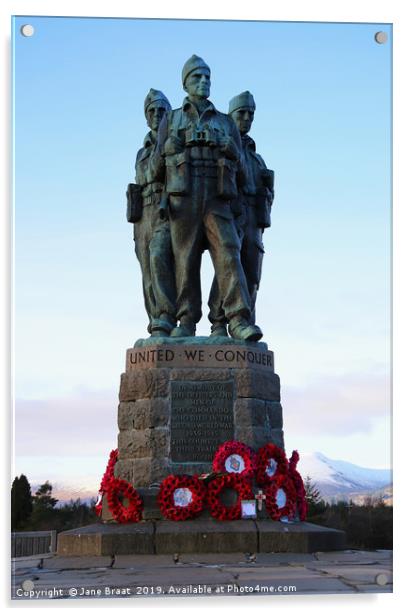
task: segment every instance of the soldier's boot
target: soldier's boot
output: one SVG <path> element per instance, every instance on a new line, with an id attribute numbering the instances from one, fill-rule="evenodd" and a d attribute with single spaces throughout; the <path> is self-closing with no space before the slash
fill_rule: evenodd
<path id="1" fill-rule="evenodd" d="M 210 337 L 228 337 L 227 327 L 225 323 L 223 322 L 213 322 L 211 326 L 211 332 Z"/>
<path id="2" fill-rule="evenodd" d="M 175 326 L 175 321 L 169 314 L 162 313 L 159 318 L 153 318 L 150 325 L 151 333 L 151 337 L 155 337 L 168 336 L 170 335 Z"/>
<path id="3" fill-rule="evenodd" d="M 181 321 L 179 326 L 173 328 L 171 332 L 171 337 L 191 337 L 195 336 L 196 328 L 195 324 L 190 321 Z"/>
<path id="4" fill-rule="evenodd" d="M 252 341 L 257 341 L 261 339 L 263 335 L 262 331 L 258 326 L 250 324 L 247 320 L 239 317 L 235 317 L 230 320 L 228 328 L 229 333 L 231 337 L 239 340 Z"/>

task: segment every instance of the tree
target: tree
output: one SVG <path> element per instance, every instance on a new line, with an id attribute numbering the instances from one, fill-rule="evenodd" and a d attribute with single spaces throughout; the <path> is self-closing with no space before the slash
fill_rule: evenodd
<path id="1" fill-rule="evenodd" d="M 32 498 L 30 485 L 26 476 L 22 474 L 20 477 L 15 477 L 12 485 L 11 494 L 11 527 L 13 531 L 21 529 L 31 516 L 32 512 Z"/>
<path id="2" fill-rule="evenodd" d="M 316 485 L 312 480 L 310 476 L 307 476 L 304 481 L 305 490 L 306 494 L 306 499 L 308 507 L 308 515 L 313 516 L 322 513 L 326 508 L 326 504 L 322 497 L 320 492 Z"/>
<path id="3" fill-rule="evenodd" d="M 33 498 L 33 512 L 31 517 L 30 524 L 32 530 L 49 530 L 50 528 L 54 528 L 54 524 L 56 515 L 55 505 L 57 504 L 58 500 L 52 497 L 52 485 L 47 481 L 38 488 Z"/>
<path id="4" fill-rule="evenodd" d="M 35 494 L 33 498 L 34 506 L 34 511 L 42 511 L 44 512 L 53 510 L 58 501 L 59 500 L 52 497 L 52 486 L 47 479 L 47 481 L 39 487 Z"/>

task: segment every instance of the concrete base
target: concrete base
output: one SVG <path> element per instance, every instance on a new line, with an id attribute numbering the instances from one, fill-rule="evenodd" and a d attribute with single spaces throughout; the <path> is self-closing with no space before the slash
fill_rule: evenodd
<path id="1" fill-rule="evenodd" d="M 201 518 L 196 520 L 181 522 L 166 521 L 133 523 L 120 525 L 115 523 L 100 523 L 60 533 L 58 537 L 57 556 L 103 556 L 145 554 L 234 553 L 240 552 L 259 553 L 283 552 L 304 553 L 340 550 L 345 548 L 345 532 L 304 522 L 290 524 L 261 520 L 243 520 L 222 522 L 212 519 Z"/>

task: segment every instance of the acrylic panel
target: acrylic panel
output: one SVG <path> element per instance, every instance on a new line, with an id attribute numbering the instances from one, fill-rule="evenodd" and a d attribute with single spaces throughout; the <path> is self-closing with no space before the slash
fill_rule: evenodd
<path id="1" fill-rule="evenodd" d="M 33 496 L 32 514 L 12 513 L 16 532 L 63 531 L 99 522 L 94 507 L 110 451 L 117 447 L 117 413 L 120 376 L 124 371 L 125 351 L 149 336 L 140 265 L 134 254 L 133 229 L 126 219 L 126 186 L 135 181 L 135 159 L 149 130 L 143 102 L 151 88 L 165 93 L 173 110 L 180 107 L 186 95 L 181 82 L 182 66 L 195 53 L 211 68 L 210 98 L 216 109 L 227 115 L 231 98 L 247 90 L 252 93 L 256 105 L 250 134 L 267 167 L 275 172 L 271 226 L 263 231 L 263 267 L 257 296 L 256 319 L 274 359 L 275 372 L 280 375 L 284 438 L 288 459 L 296 449 L 301 457 L 297 467 L 307 486 L 310 505 L 307 522 L 344 529 L 351 550 L 392 550 L 391 510 L 392 504 L 390 409 L 391 167 L 391 95 L 393 30 L 391 24 L 37 17 L 12 18 L 13 104 L 14 284 L 14 432 L 13 477 L 26 476 Z M 248 594 L 235 588 L 217 591 L 227 580 L 175 570 L 174 549 L 163 582 L 155 581 L 155 561 L 149 565 L 140 554 L 137 573 L 126 596 L 172 593 L 170 586 L 185 588 L 184 594 L 199 594 L 199 583 L 212 588 L 204 594 Z M 96 592 L 90 595 L 75 583 L 48 584 L 46 577 L 32 583 L 17 572 L 13 580 L 13 597 L 31 599 L 30 592 L 57 589 L 66 597 L 73 585 L 78 596 L 98 596 L 111 582 L 83 584 Z M 240 586 L 269 588 L 255 591 L 273 595 L 278 584 L 293 586 L 290 569 L 255 581 L 246 568 L 250 556 L 236 546 L 233 552 L 244 568 Z M 205 244 L 201 270 L 202 314 L 195 335 L 208 338 L 210 332 L 207 301 L 215 269 Z M 391 591 L 391 561 L 371 570 L 373 592 Z M 330 592 L 364 591 L 363 582 L 352 572 L 351 585 L 336 581 Z M 329 592 L 315 579 L 291 592 Z M 179 502 L 191 503 L 182 485 Z M 44 549 L 54 554 L 56 546 L 50 542 Z M 160 591 L 136 592 L 144 586 Z M 246 529 L 256 521 L 244 519 Z M 116 585 L 126 589 L 129 581 Z"/>

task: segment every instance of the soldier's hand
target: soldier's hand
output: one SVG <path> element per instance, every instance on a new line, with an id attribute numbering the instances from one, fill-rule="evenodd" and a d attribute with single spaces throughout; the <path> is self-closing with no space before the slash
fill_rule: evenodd
<path id="1" fill-rule="evenodd" d="M 184 149 L 184 144 L 181 139 L 177 137 L 172 135 L 165 141 L 164 147 L 164 151 L 165 155 L 170 155 L 182 152 Z"/>

